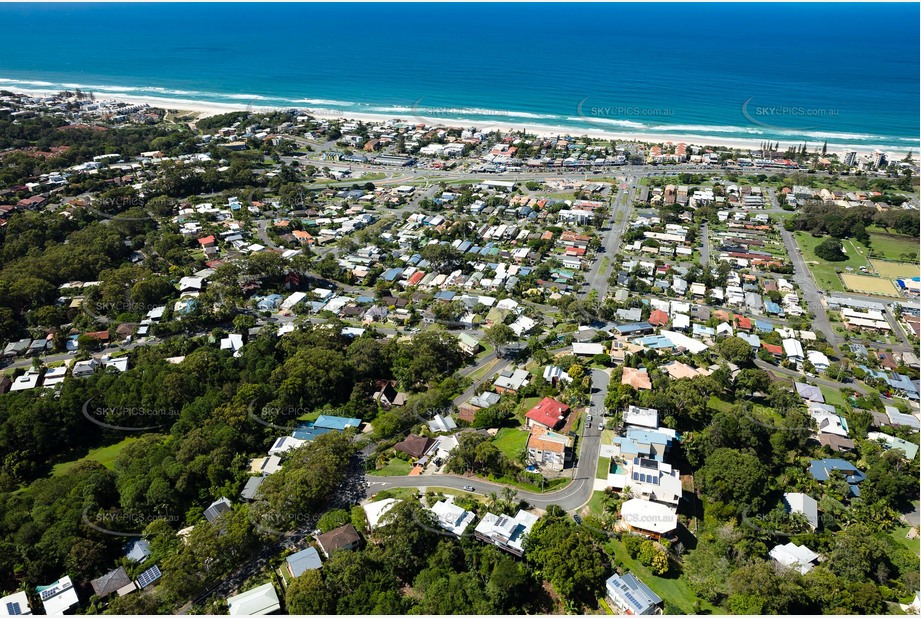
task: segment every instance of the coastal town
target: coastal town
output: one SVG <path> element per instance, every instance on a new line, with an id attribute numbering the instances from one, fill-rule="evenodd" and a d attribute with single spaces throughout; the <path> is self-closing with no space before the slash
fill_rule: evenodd
<path id="1" fill-rule="evenodd" d="M 0 614 L 614 614 L 919 613 L 919 444 L 921 391 L 918 155 L 763 142 L 759 149 L 483 130 L 409 117 L 373 121 L 313 115 L 308 109 L 242 110 L 216 115 L 110 100 L 79 91 L 42 96 L 0 93 Z"/>

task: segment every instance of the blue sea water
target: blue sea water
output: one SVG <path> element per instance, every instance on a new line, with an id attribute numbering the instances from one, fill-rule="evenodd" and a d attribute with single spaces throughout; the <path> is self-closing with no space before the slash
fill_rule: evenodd
<path id="1" fill-rule="evenodd" d="M 422 120 L 463 119 L 493 126 L 545 125 L 616 132 L 816 143 L 917 151 L 919 135 L 919 5 L 899 3 L 819 4 L 654 4 L 368 4 L 109 3 L 103 4 L 0 4 L 0 88 L 17 91 L 84 87 L 100 96 L 118 94 L 258 106 L 317 108 Z"/>

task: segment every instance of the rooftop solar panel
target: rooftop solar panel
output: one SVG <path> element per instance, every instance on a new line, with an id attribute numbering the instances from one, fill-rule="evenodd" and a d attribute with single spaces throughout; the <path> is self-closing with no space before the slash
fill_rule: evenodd
<path id="1" fill-rule="evenodd" d="M 155 581 L 160 578 L 162 574 L 158 566 L 154 565 L 142 573 L 137 579 L 137 583 L 140 588 L 144 588 L 151 584 Z"/>
<path id="2" fill-rule="evenodd" d="M 9 616 L 22 615 L 22 611 L 18 602 L 7 602 L 6 605 L 7 613 Z"/>

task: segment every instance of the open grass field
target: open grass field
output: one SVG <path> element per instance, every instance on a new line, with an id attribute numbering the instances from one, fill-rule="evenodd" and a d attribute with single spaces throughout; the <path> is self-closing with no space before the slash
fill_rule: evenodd
<path id="1" fill-rule="evenodd" d="M 888 262 L 870 259 L 870 263 L 879 275 L 885 278 L 893 278 L 916 277 L 921 276 L 921 268 L 916 264 L 904 262 Z"/>
<path id="2" fill-rule="evenodd" d="M 919 253 L 919 239 L 908 236 L 888 233 L 881 228 L 873 226 L 867 230 L 870 235 L 871 245 L 876 255 L 893 260 L 901 260 L 912 261 L 911 255 L 914 254 L 916 260 Z"/>
<path id="3" fill-rule="evenodd" d="M 849 273 L 844 273 L 839 276 L 848 290 L 853 292 L 886 296 L 899 297 L 899 293 L 894 283 L 889 279 L 881 277 L 874 277 Z"/>
<path id="4" fill-rule="evenodd" d="M 125 447 L 140 438 L 136 437 L 128 437 L 123 440 L 115 444 L 91 450 L 86 456 L 80 459 L 67 462 L 60 463 L 54 466 L 52 470 L 52 476 L 57 476 L 66 472 L 80 461 L 94 461 L 100 463 L 108 469 L 113 469 L 115 460 Z"/>
<path id="5" fill-rule="evenodd" d="M 516 428 L 501 428 L 493 440 L 493 444 L 507 457 L 515 462 L 519 460 L 525 448 L 529 436 L 529 432 Z"/>
<path id="6" fill-rule="evenodd" d="M 795 232 L 794 236 L 802 252 L 804 258 L 819 288 L 828 291 L 837 291 L 842 292 L 846 290 L 837 271 L 845 272 L 846 268 L 850 267 L 856 271 L 861 267 L 869 267 L 870 265 L 866 257 L 867 249 L 848 239 L 842 241 L 843 248 L 847 255 L 848 259 L 840 262 L 828 262 L 815 255 L 815 247 L 823 241 L 825 237 L 816 238 L 805 232 Z"/>

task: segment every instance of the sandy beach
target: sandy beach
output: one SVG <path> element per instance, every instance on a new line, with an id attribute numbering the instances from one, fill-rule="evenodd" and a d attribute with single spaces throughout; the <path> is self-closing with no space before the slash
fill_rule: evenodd
<path id="1" fill-rule="evenodd" d="M 553 137 L 567 135 L 578 137 L 586 136 L 597 139 L 640 142 L 653 144 L 682 143 L 688 146 L 711 146 L 746 150 L 751 149 L 758 150 L 767 138 L 712 137 L 708 135 L 629 132 L 613 130 L 600 125 L 596 128 L 555 126 L 536 123 L 500 122 L 490 119 L 479 122 L 462 118 L 426 117 L 412 112 L 387 114 L 361 113 L 311 106 L 296 106 L 318 118 L 359 120 L 366 122 L 383 122 L 397 119 L 407 122 L 466 128 L 476 128 L 483 131 L 524 131 L 540 137 Z M 120 101 L 133 104 L 143 104 L 172 110 L 193 112 L 203 117 L 238 111 L 260 112 L 281 109 L 290 109 L 295 106 L 278 107 L 258 104 L 258 100 L 246 101 L 241 99 L 239 103 L 222 103 L 160 97 L 133 96 L 126 93 L 108 94 L 96 98 L 101 101 Z M 860 155 L 871 154 L 876 150 L 896 154 L 904 154 L 912 148 L 900 148 L 882 145 L 851 144 L 838 144 L 828 143 L 828 152 L 843 156 L 846 151 L 856 151 Z M 57 91 L 37 90 L 23 90 L 23 94 L 47 96 L 54 95 Z M 802 146 L 802 141 L 784 141 L 780 139 L 780 151 L 792 146 Z M 817 139 L 805 142 L 810 151 L 820 148 L 824 140 Z"/>

